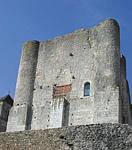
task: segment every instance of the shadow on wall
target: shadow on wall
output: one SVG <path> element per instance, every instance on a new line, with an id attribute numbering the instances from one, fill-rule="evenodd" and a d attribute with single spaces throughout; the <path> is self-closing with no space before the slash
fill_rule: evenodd
<path id="1" fill-rule="evenodd" d="M 70 104 L 65 98 L 64 103 L 63 116 L 62 127 L 67 126 L 68 126 L 69 120 L 69 114 L 70 108 Z"/>

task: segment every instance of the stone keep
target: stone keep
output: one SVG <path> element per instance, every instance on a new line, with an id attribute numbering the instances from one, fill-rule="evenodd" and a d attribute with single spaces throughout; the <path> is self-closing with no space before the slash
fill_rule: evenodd
<path id="1" fill-rule="evenodd" d="M 34 41 L 29 41 L 24 44 L 23 47 L 19 70 L 16 88 L 14 104 L 13 108 L 11 109 L 8 121 L 7 130 L 12 132 L 15 131 L 29 130 L 40 129 L 57 128 L 65 126 L 71 126 L 102 123 L 123 123 L 132 124 L 131 110 L 130 105 L 130 99 L 128 83 L 126 79 L 126 65 L 125 58 L 120 53 L 120 33 L 118 24 L 114 19 L 109 19 L 94 27 L 89 29 L 80 29 L 70 34 L 54 38 L 54 39 L 42 42 Z M 90 95 L 86 97 L 84 92 L 86 83 L 90 84 Z"/>

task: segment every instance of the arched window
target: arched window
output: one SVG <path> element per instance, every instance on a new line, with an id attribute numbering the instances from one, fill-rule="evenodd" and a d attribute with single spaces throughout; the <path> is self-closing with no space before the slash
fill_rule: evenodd
<path id="1" fill-rule="evenodd" d="M 88 82 L 86 82 L 84 86 L 84 96 L 90 96 L 90 83 Z"/>

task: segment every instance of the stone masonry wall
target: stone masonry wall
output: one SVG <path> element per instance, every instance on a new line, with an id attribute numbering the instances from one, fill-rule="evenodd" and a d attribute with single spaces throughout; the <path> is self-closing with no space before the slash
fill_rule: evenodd
<path id="1" fill-rule="evenodd" d="M 126 75 L 126 61 L 124 56 L 122 54 L 121 57 L 120 62 L 121 68 L 120 66 L 121 72 L 121 77 L 120 92 L 121 101 L 120 99 L 120 105 L 122 112 L 120 116 L 121 116 L 121 122 L 124 123 L 129 123 L 127 124 L 132 125 L 132 118 L 130 105 L 131 101 L 130 98 L 129 87 Z"/>
<path id="2" fill-rule="evenodd" d="M 13 107 L 6 102 L 4 101 L 0 103 L 0 132 L 5 132 L 7 127 L 8 116 L 11 108 L 11 107 Z"/>
<path id="3" fill-rule="evenodd" d="M 1 133 L 0 136 L 0 150 L 132 150 L 132 127 L 128 126 L 129 125 L 115 124 L 93 124 L 91 125 L 70 127 L 57 129 L 39 130 L 33 131 L 35 130 L 29 131 L 24 131 L 11 133 L 5 132 L 7 133 Z"/>
<path id="4" fill-rule="evenodd" d="M 118 23 L 112 19 L 108 19 L 96 26 L 89 29 L 81 29 L 69 34 L 49 40 L 43 42 L 33 41 L 26 42 L 23 47 L 17 82 L 15 95 L 14 106 L 10 113 L 7 127 L 7 131 L 18 131 L 27 130 L 44 129 L 62 127 L 62 124 L 70 126 L 75 125 L 81 125 L 103 123 L 118 123 L 122 122 L 122 104 L 121 99 L 125 97 L 128 102 L 128 93 L 126 96 L 126 91 L 121 90 L 121 78 L 120 45 L 120 31 Z M 84 96 L 84 86 L 86 82 L 90 83 L 90 96 Z M 125 105 L 124 114 L 126 111 L 127 105 Z"/>
<path id="5" fill-rule="evenodd" d="M 31 126 L 31 130 L 38 129 L 46 129 L 51 126 L 51 122 L 47 120 L 50 118 L 54 118 L 54 127 L 58 127 L 56 125 L 59 119 L 56 114 L 56 122 L 54 116 L 51 116 L 54 114 L 51 105 L 54 100 L 54 96 L 61 95 L 65 97 L 69 104 L 69 121 L 68 125 L 79 125 L 97 123 L 119 123 L 119 104 L 120 96 L 119 98 L 120 70 L 120 35 L 118 23 L 114 19 L 109 19 L 92 28 L 88 29 L 81 29 L 70 34 L 54 38 L 54 39 L 42 42 L 41 41 L 39 45 L 37 66 L 36 67 L 36 72 L 34 84 L 33 99 L 33 104 L 32 108 L 33 112 Z M 84 86 L 86 82 L 90 82 L 90 96 L 84 96 Z M 69 89 L 65 88 L 65 85 L 71 85 L 72 88 Z M 62 112 L 60 107 L 55 112 Z M 58 101 L 59 104 L 59 98 Z"/>
<path id="6" fill-rule="evenodd" d="M 16 87 L 14 102 L 14 104 L 11 110 L 9 115 L 7 127 L 7 131 L 17 131 L 21 130 L 30 129 L 31 120 L 32 116 L 32 101 L 33 97 L 34 83 L 36 71 L 37 60 L 38 54 L 39 42 L 35 41 L 29 41 L 31 42 L 26 42 L 23 46 L 23 48 L 21 58 L 18 75 Z"/>
<path id="7" fill-rule="evenodd" d="M 11 108 L 13 105 L 13 100 L 10 96 L 9 94 L 1 98 L 0 99 L 0 132 L 6 132 L 7 125 L 9 113 Z"/>

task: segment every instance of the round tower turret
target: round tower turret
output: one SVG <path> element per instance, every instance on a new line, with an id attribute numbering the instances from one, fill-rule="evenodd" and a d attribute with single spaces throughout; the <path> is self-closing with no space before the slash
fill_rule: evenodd
<path id="1" fill-rule="evenodd" d="M 24 104 L 22 103 L 27 103 L 27 104 L 31 103 L 32 99 L 34 84 L 35 75 L 37 62 L 38 53 L 39 43 L 38 41 L 32 40 L 34 41 L 29 41 L 24 44 L 23 46 L 21 59 L 20 64 L 18 75 L 17 84 L 16 84 L 15 101 L 14 99 L 15 105 Z"/>

